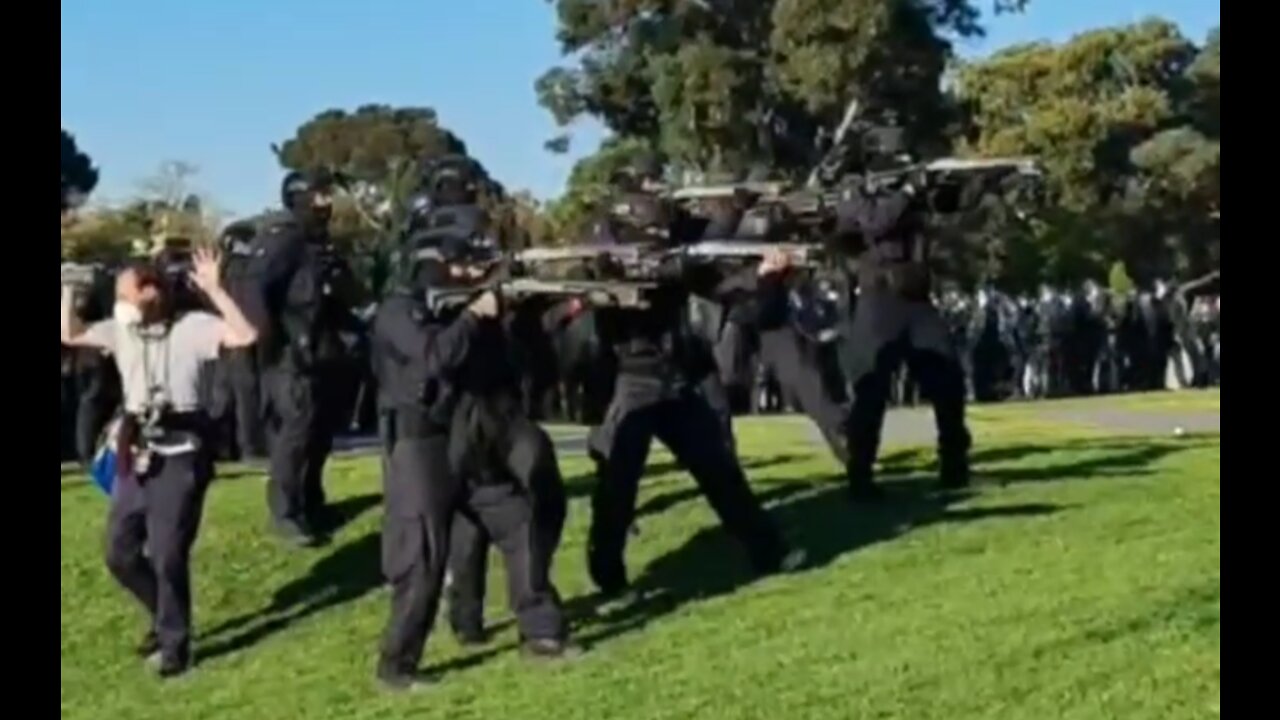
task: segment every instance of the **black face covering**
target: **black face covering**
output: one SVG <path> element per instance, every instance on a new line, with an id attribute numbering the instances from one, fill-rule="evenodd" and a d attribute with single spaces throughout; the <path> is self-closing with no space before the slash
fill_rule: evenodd
<path id="1" fill-rule="evenodd" d="M 331 207 L 316 207 L 307 199 L 296 204 L 292 210 L 293 215 L 308 231 L 321 232 L 327 230 L 332 213 Z"/>

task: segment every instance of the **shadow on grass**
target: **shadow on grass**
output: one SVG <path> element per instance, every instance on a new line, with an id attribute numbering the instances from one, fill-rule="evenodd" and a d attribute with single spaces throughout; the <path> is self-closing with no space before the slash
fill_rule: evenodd
<path id="1" fill-rule="evenodd" d="M 840 476 L 829 477 L 817 492 L 804 492 L 812 483 L 799 483 L 777 488 L 775 498 L 783 501 L 771 511 L 778 524 L 787 529 L 794 544 L 809 553 L 806 571 L 824 568 L 842 555 L 902 536 L 917 529 L 939 524 L 1044 516 L 1066 509 L 1057 505 L 1038 503 L 978 508 L 954 507 L 975 496 L 977 491 L 931 492 L 937 477 L 920 474 L 886 483 L 888 498 L 875 506 L 850 506 Z M 719 527 L 704 529 L 679 548 L 651 564 L 633 584 L 640 599 L 604 617 L 598 616 L 595 598 L 578 598 L 570 602 L 570 615 L 580 623 L 579 640 L 591 646 L 640 629 L 688 604 L 732 593 L 754 581 L 741 550 Z M 1156 464 L 1179 453 L 1213 446 L 1218 441 L 1212 436 L 1171 441 L 1135 438 L 1069 441 L 1053 445 L 1026 445 L 995 448 L 974 453 L 977 477 L 1004 483 L 1040 482 L 1152 475 Z M 994 464 L 1072 453 L 1086 455 L 1029 467 L 987 467 Z M 895 466 L 924 455 L 916 451 L 894 454 Z M 919 473 L 922 468 L 917 464 L 907 469 Z"/>
<path id="2" fill-rule="evenodd" d="M 202 661 L 212 660 L 246 649 L 299 622 L 324 611 L 358 600 L 381 586 L 383 582 L 380 566 L 380 534 L 373 532 L 337 549 L 315 563 L 307 574 L 281 587 L 275 592 L 271 603 L 261 610 L 231 619 L 203 633 L 199 656 Z M 364 495 L 343 500 L 331 505 L 336 529 L 353 521 L 381 500 L 379 495 Z"/>
<path id="3" fill-rule="evenodd" d="M 1114 476 L 1140 476 L 1153 474 L 1152 466 L 1173 454 L 1214 447 L 1221 441 L 1218 435 L 1202 434 L 1173 439 L 1161 437 L 1081 438 L 1051 443 L 1031 443 L 988 447 L 975 450 L 971 456 L 975 479 L 979 481 L 993 481 L 1000 484 L 1098 478 Z M 914 449 L 895 452 L 883 459 L 879 473 L 882 477 L 909 476 L 915 473 L 936 472 L 938 467 L 935 453 L 929 450 Z M 1017 467 L 990 467 L 996 465 L 1022 462 L 1037 457 L 1050 457 L 1056 454 L 1079 456 L 1067 462 Z"/>
<path id="4" fill-rule="evenodd" d="M 803 454 L 780 454 L 775 456 L 746 458 L 741 461 L 742 469 L 747 472 L 778 466 L 809 459 L 811 455 Z M 593 466 L 591 470 L 566 479 L 565 484 L 568 497 L 573 498 L 589 497 L 593 492 L 596 481 L 596 472 Z M 679 463 L 672 461 L 665 461 L 657 463 L 649 463 L 646 467 L 644 478 L 648 479 L 685 471 Z"/>
<path id="5" fill-rule="evenodd" d="M 1062 511 L 1060 506 L 1038 503 L 979 508 L 954 507 L 976 495 L 974 491 L 947 493 L 930 492 L 936 478 L 926 475 L 928 452 L 909 451 L 886 457 L 885 477 L 904 471 L 910 476 L 887 483 L 888 500 L 875 506 L 850 506 L 840 475 L 778 484 L 758 495 L 763 504 L 779 503 L 770 510 L 776 521 L 788 531 L 795 545 L 808 551 L 807 571 L 823 568 L 841 556 L 931 525 L 1043 516 Z M 640 629 L 688 604 L 732 593 L 754 581 L 739 547 L 717 527 L 704 529 L 679 548 L 651 564 L 634 583 L 642 599 L 606 617 L 596 616 L 596 598 L 582 597 L 570 601 L 566 610 L 579 626 L 578 640 L 591 646 Z M 362 598 L 382 585 L 379 534 L 373 532 L 317 561 L 307 575 L 279 589 L 267 609 L 225 622 L 205 634 L 200 650 L 201 659 L 212 660 L 249 647 L 313 615 Z M 974 452 L 975 477 L 1006 484 L 1152 475 L 1156 464 L 1176 454 L 1216 446 L 1218 436 L 1194 436 L 1181 439 L 1095 439 L 996 447 Z M 655 515 L 701 495 L 692 485 L 649 499 L 638 511 L 638 517 Z M 456 658 L 432 669 L 436 672 L 462 672 L 512 648 L 503 646 Z M 335 505 L 350 521 L 378 502 L 377 496 L 364 496 Z M 809 456 L 783 455 L 746 462 L 752 469 L 783 464 Z M 997 466 L 1042 456 L 1050 462 L 1029 466 Z M 679 467 L 666 463 L 651 467 L 649 476 L 674 472 Z M 1068 456 L 1054 464 L 1054 455 Z"/>
<path id="6" fill-rule="evenodd" d="M 382 502 L 383 498 L 382 494 L 366 494 L 345 498 L 329 505 L 329 520 L 325 529 L 331 534 L 336 533 Z"/>

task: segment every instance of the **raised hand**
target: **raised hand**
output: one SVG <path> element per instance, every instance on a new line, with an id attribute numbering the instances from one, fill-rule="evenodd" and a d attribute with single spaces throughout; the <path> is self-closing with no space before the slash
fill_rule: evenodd
<path id="1" fill-rule="evenodd" d="M 200 248 L 195 251 L 193 262 L 194 267 L 189 276 L 191 280 L 200 290 L 210 295 L 221 289 L 221 256 L 216 250 L 205 248 Z"/>

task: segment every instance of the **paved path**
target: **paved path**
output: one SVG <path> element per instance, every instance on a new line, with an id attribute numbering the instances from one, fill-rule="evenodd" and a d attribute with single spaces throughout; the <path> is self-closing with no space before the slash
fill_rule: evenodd
<path id="1" fill-rule="evenodd" d="M 1030 417 L 1038 421 L 1083 426 L 1128 435 L 1170 435 L 1180 430 L 1190 434 L 1221 434 L 1221 411 L 1156 409 L 1138 410 L 1100 406 L 1081 408 L 1062 408 L 1047 404 L 1031 413 Z M 914 446 L 931 445 L 936 442 L 936 425 L 931 411 L 926 408 L 893 409 L 887 414 L 883 434 L 883 445 L 888 446 Z M 818 446 L 825 447 L 825 442 L 815 426 L 806 419 L 797 418 L 796 422 L 804 423 L 807 437 Z"/>
<path id="2" fill-rule="evenodd" d="M 1089 426 L 1129 434 L 1164 435 L 1174 433 L 1180 428 L 1187 433 L 1221 433 L 1221 412 L 1153 410 L 1148 411 L 1101 407 L 1090 409 L 1058 409 L 1045 411 L 1040 417 L 1048 420 Z"/>
<path id="3" fill-rule="evenodd" d="M 1220 433 L 1221 413 L 1201 410 L 1132 410 L 1099 405 L 1087 407 L 1061 407 L 1048 403 L 1030 415 L 1037 420 L 1089 427 L 1132 435 L 1168 435 L 1181 428 L 1188 433 Z M 927 407 L 891 410 L 886 418 L 883 440 L 885 446 L 908 446 L 931 445 L 936 441 L 936 428 L 932 413 Z M 553 434 L 558 452 L 569 456 L 586 454 L 586 431 L 574 428 L 557 428 Z M 337 454 L 368 454 L 376 449 L 376 439 L 371 437 L 341 438 L 334 445 Z M 792 416 L 787 420 L 799 426 L 816 446 L 825 447 L 825 443 L 815 425 L 805 417 Z"/>

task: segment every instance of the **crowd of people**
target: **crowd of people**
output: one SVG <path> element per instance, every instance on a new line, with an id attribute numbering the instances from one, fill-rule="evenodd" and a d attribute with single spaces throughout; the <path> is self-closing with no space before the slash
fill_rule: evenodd
<path id="1" fill-rule="evenodd" d="M 283 212 L 226 230 L 220 254 L 196 253 L 188 277 L 157 261 L 123 268 L 97 300 L 90 282 L 64 282 L 62 298 L 63 448 L 86 460 L 107 451 L 113 458 L 106 566 L 151 619 L 139 652 L 156 660 L 161 677 L 178 676 L 193 667 L 189 557 L 214 463 L 221 453 L 269 458 L 267 511 L 278 537 L 303 549 L 323 546 L 332 527 L 322 475 L 337 432 L 376 429 L 381 450 L 385 509 L 382 561 L 392 605 L 377 661 L 377 676 L 391 689 L 420 687 L 418 667 L 450 575 L 448 624 L 463 643 L 486 642 L 482 602 L 489 544 L 503 553 L 524 654 L 540 659 L 577 655 L 551 571 L 567 509 L 555 448 L 540 423 L 562 416 L 591 426 L 590 454 L 597 471 L 588 544 L 588 569 L 602 599 L 625 601 L 630 589 L 624 554 L 650 444 L 659 439 L 689 473 L 758 573 L 794 571 L 806 561 L 754 495 L 738 457 L 732 426 L 736 413 L 794 409 L 812 418 L 845 468 L 851 502 L 879 501 L 874 472 L 886 406 L 920 396 L 932 403 L 938 423 L 941 486 L 960 489 L 970 482 L 966 401 L 1160 388 L 1172 358 L 1188 386 L 1220 382 L 1218 302 L 1187 299 L 1190 287 L 1118 298 L 1093 290 L 1018 302 L 990 288 L 931 299 L 926 189 L 906 184 L 853 196 L 837 208 L 832 234 L 857 262 L 853 271 L 807 267 L 783 249 L 767 248 L 748 262 L 691 261 L 670 251 L 723 231 L 694 208 L 667 216 L 616 210 L 608 219 L 621 236 L 638 229 L 665 245 L 662 260 L 639 282 L 605 252 L 581 270 L 595 282 L 644 286 L 643 302 L 627 303 L 558 292 L 509 303 L 490 273 L 501 253 L 483 240 L 475 181 L 463 163 L 436 163 L 426 172 L 391 287 L 372 307 L 355 307 L 346 289 L 353 277 L 326 237 L 333 181 L 323 173 L 292 173 L 283 184 Z M 433 292 L 465 289 L 457 306 L 432 304 Z"/>
<path id="2" fill-rule="evenodd" d="M 1151 291 L 1116 293 L 1087 282 L 1076 291 L 1044 287 L 1038 296 L 1014 296 L 989 287 L 968 293 L 949 291 L 935 297 L 962 363 L 971 401 L 993 402 L 1207 387 L 1221 385 L 1220 295 L 1215 292 L 1193 294 L 1160 284 Z M 541 350 L 543 378 L 528 377 L 527 412 L 540 420 L 588 424 L 599 417 L 610 393 L 613 369 L 607 358 L 598 358 L 589 319 L 553 325 L 534 347 Z M 61 460 L 88 460 L 105 425 L 120 407 L 121 391 L 112 359 L 100 352 L 61 348 Z M 775 370 L 762 360 L 757 338 L 726 322 L 707 334 L 718 345 L 716 357 L 735 414 L 767 414 L 802 410 L 800 401 L 780 388 Z M 266 438 L 250 402 L 235 403 L 237 393 L 252 398 L 257 391 L 252 366 L 245 357 L 226 358 L 207 390 L 219 421 L 219 458 L 265 457 Z M 365 437 L 376 432 L 375 383 L 369 367 L 368 328 L 353 328 L 341 334 L 347 361 L 335 370 L 332 422 L 337 433 Z M 825 373 L 833 395 L 847 399 L 848 389 L 839 365 L 840 298 L 833 284 L 818 280 L 796 290 L 793 301 L 810 326 L 796 328 L 818 357 L 831 362 Z M 890 400 L 893 405 L 914 405 L 919 396 L 905 368 L 895 382 Z M 248 390 L 233 388 L 233 378 L 248 377 Z"/>

